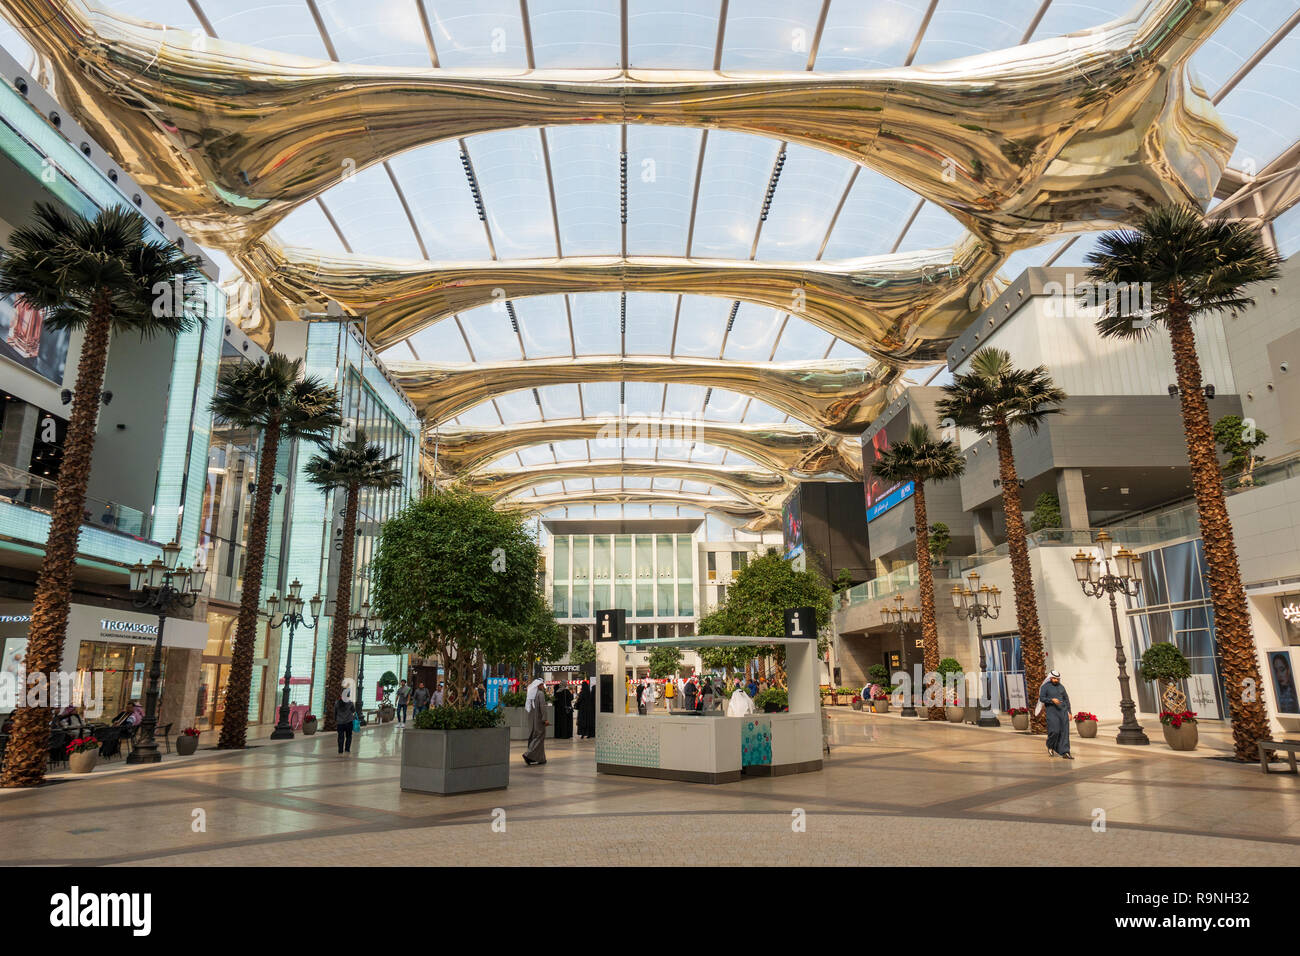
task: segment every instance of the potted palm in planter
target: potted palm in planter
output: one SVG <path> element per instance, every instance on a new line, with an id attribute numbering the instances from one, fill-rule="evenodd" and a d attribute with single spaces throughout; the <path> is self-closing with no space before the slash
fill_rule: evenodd
<path id="1" fill-rule="evenodd" d="M 1196 749 L 1199 739 L 1196 716 L 1195 712 L 1185 710 L 1177 712 L 1162 711 L 1160 717 L 1164 739 L 1172 750 L 1181 751 L 1191 751 Z"/>
<path id="2" fill-rule="evenodd" d="M 79 774 L 89 773 L 95 768 L 101 744 L 99 740 L 93 736 L 74 739 L 66 747 L 70 771 Z"/>
<path id="3" fill-rule="evenodd" d="M 176 751 L 178 755 L 183 756 L 193 755 L 197 750 L 200 735 L 200 731 L 193 727 L 189 727 L 182 730 L 181 734 L 176 739 Z"/>
<path id="4" fill-rule="evenodd" d="M 304 716 L 302 724 L 302 732 L 306 735 L 313 735 L 317 733 L 318 727 L 318 719 L 316 715 L 309 715 Z"/>
<path id="5" fill-rule="evenodd" d="M 1074 715 L 1074 719 L 1076 723 L 1076 731 L 1081 738 L 1096 738 L 1098 727 L 1098 722 L 1096 716 L 1087 712 L 1079 712 Z"/>
<path id="6" fill-rule="evenodd" d="M 1011 717 L 1013 729 L 1017 731 L 1028 731 L 1030 722 L 1030 710 L 1026 708 L 1013 707 L 1008 709 L 1007 713 Z"/>
<path id="7" fill-rule="evenodd" d="M 936 669 L 943 687 L 947 721 L 951 723 L 961 723 L 966 715 L 966 708 L 960 700 L 963 689 L 964 672 L 959 662 L 953 658 L 943 658 Z"/>

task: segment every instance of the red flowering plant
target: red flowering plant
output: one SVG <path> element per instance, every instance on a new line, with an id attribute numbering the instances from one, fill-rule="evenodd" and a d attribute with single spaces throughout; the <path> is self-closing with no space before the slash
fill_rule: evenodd
<path id="1" fill-rule="evenodd" d="M 188 727 L 182 730 L 182 735 L 191 737 L 195 737 L 199 736 L 201 732 L 197 729 L 193 727 Z"/>
<path id="2" fill-rule="evenodd" d="M 1022 708 L 1012 707 L 1007 710 L 1008 715 L 1014 717 L 1023 714 L 1029 714 L 1030 712 L 1028 708 Z"/>
<path id="3" fill-rule="evenodd" d="M 1077 722 L 1081 722 L 1088 721 L 1097 722 L 1098 719 L 1095 715 L 1088 712 L 1077 712 L 1074 716 L 1074 720 Z"/>
<path id="4" fill-rule="evenodd" d="M 1189 710 L 1180 712 L 1166 711 L 1162 711 L 1160 715 L 1161 723 L 1167 725 L 1171 726 L 1177 729 L 1185 722 L 1196 723 L 1196 713 Z"/>
<path id="5" fill-rule="evenodd" d="M 71 741 L 66 747 L 66 754 L 81 753 L 98 749 L 101 745 L 100 741 L 91 735 L 86 737 L 78 738 Z"/>
<path id="6" fill-rule="evenodd" d="M 862 703 L 862 698 L 859 694 L 854 694 L 851 700 L 851 703 Z"/>

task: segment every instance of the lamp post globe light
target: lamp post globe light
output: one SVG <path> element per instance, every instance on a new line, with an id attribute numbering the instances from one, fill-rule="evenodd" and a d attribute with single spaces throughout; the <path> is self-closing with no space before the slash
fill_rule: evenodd
<path id="1" fill-rule="evenodd" d="M 161 759 L 155 736 L 158 719 L 159 684 L 162 674 L 162 650 L 166 616 L 175 607 L 192 608 L 205 586 L 206 570 L 201 568 L 191 569 L 178 565 L 181 547 L 174 541 L 162 547 L 162 559 L 156 558 L 147 566 L 140 561 L 129 569 L 129 586 L 133 606 L 139 609 L 154 609 L 158 616 L 158 628 L 145 698 L 145 711 L 136 740 L 125 762 L 132 764 L 158 763 Z"/>
<path id="2" fill-rule="evenodd" d="M 280 608 L 280 598 L 274 593 L 266 599 L 266 603 L 260 614 L 267 618 L 269 628 L 275 630 L 288 626 L 288 642 L 285 657 L 284 685 L 278 721 L 269 739 L 291 739 L 295 736 L 289 719 L 292 651 L 295 632 L 299 626 L 312 631 L 317 625 L 322 603 L 319 593 L 309 601 L 309 618 L 303 614 L 304 603 L 301 597 L 302 584 L 296 579 L 290 584 L 289 592 L 284 601 L 284 609 Z"/>
<path id="3" fill-rule="evenodd" d="M 894 596 L 894 607 L 882 604 L 881 611 L 882 618 L 898 632 L 901 659 L 905 661 L 907 657 L 906 653 L 905 640 L 908 628 L 920 622 L 921 612 L 919 607 L 906 606 L 901 593 Z M 905 705 L 900 712 L 900 716 L 911 717 L 919 716 L 915 705 L 916 689 L 912 688 L 905 701 Z"/>
<path id="4" fill-rule="evenodd" d="M 372 621 L 370 617 L 370 604 L 367 600 L 361 604 L 359 610 L 351 614 L 351 632 L 353 638 L 360 641 L 361 646 L 358 664 L 356 713 L 360 726 L 367 725 L 363 707 L 364 683 L 364 665 L 367 641 L 378 639 L 383 626 L 382 622 L 376 619 Z"/>
<path id="5" fill-rule="evenodd" d="M 951 590 L 952 602 L 957 613 L 969 621 L 974 621 L 976 627 L 981 677 L 981 695 L 987 690 L 989 705 L 981 707 L 978 726 L 985 727 L 1000 727 L 1000 722 L 992 708 L 992 690 L 987 668 L 987 657 L 982 635 L 982 619 L 997 619 L 1000 613 L 1000 588 L 979 584 L 980 575 L 972 570 L 967 576 L 969 587 L 953 586 Z"/>
<path id="6" fill-rule="evenodd" d="M 1097 534 L 1097 544 L 1101 551 L 1102 561 L 1098 561 L 1094 554 L 1080 550 L 1072 559 L 1076 572 L 1076 577 L 1085 595 L 1098 598 L 1104 594 L 1109 596 L 1121 693 L 1122 721 L 1115 741 L 1120 744 L 1147 745 L 1150 741 L 1136 718 L 1122 641 L 1116 598 L 1118 592 L 1130 597 L 1138 596 L 1142 581 L 1141 560 L 1137 554 L 1121 546 L 1116 551 L 1114 541 L 1104 528 Z M 1113 573 L 1111 566 L 1112 560 L 1116 564 Z"/>

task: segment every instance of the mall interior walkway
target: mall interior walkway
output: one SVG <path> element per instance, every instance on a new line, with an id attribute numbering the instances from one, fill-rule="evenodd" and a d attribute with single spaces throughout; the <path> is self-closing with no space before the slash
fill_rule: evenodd
<path id="1" fill-rule="evenodd" d="M 665 864 L 726 864 L 1035 865 L 1046 859 L 1077 865 L 1197 864 L 1212 858 L 1220 866 L 1300 863 L 1300 777 L 1229 762 L 1213 746 L 1193 754 L 1172 754 L 1156 739 L 1150 748 L 1122 748 L 1102 740 L 1074 740 L 1075 762 L 1047 758 L 1042 740 L 1014 733 L 844 712 L 833 714 L 833 751 L 823 772 L 713 786 L 595 775 L 593 741 L 549 741 L 546 767 L 525 768 L 515 743 L 508 790 L 443 798 L 398 790 L 400 729 L 376 726 L 356 735 L 352 757 L 337 757 L 332 733 L 233 753 L 204 752 L 141 771 L 101 773 L 29 790 L 0 791 L 0 862 L 13 864 L 284 865 Z"/>

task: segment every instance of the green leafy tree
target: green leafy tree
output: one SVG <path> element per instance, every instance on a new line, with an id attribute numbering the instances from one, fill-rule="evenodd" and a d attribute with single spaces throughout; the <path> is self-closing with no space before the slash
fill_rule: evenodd
<path id="1" fill-rule="evenodd" d="M 533 599 L 527 613 L 521 622 L 506 629 L 500 639 L 487 645 L 481 650 L 487 662 L 509 665 L 531 678 L 540 663 L 558 661 L 567 651 L 567 633 L 564 627 L 556 623 L 553 610 L 539 586 L 534 591 Z"/>
<path id="2" fill-rule="evenodd" d="M 399 465 L 400 455 L 386 455 L 382 444 L 368 442 L 364 429 L 358 428 L 353 440 L 325 449 L 307 462 L 304 469 L 307 479 L 327 495 L 336 489 L 344 493 L 342 536 L 335 604 L 327 666 L 324 702 L 324 730 L 335 730 L 334 713 L 335 702 L 340 698 L 346 665 L 348 636 L 350 619 L 357 520 L 361 493 L 370 490 L 381 491 L 400 487 L 403 481 Z"/>
<path id="3" fill-rule="evenodd" d="M 36 205 L 32 224 L 12 232 L 7 248 L 0 248 L 0 296 L 11 296 L 44 313 L 44 328 L 82 331 L 83 339 L 49 531 L 34 594 L 26 653 L 27 673 L 45 673 L 48 686 L 56 686 L 55 673 L 61 663 L 77 554 L 111 335 L 135 333 L 144 339 L 159 335 L 173 337 L 191 328 L 196 318 L 186 301 L 174 302 L 170 291 L 201 279 L 196 258 L 182 255 L 172 243 L 146 239 L 146 222 L 136 213 L 117 206 L 102 211 L 90 219 L 45 202 Z M 16 708 L 0 786 L 38 786 L 44 778 L 52 712 L 47 706 Z M 121 341 L 118 348 L 130 349 L 129 341 Z M 168 291 L 160 298 L 155 288 Z"/>
<path id="4" fill-rule="evenodd" d="M 651 649 L 649 659 L 650 677 L 661 678 L 676 675 L 681 667 L 682 653 L 678 647 L 659 646 Z"/>
<path id="5" fill-rule="evenodd" d="M 955 478 L 964 472 L 965 462 L 955 444 L 949 439 L 935 439 L 926 425 L 918 423 L 911 425 L 906 439 L 889 445 L 872 467 L 872 471 L 882 480 L 899 483 L 912 482 L 914 486 L 912 497 L 914 513 L 916 555 L 925 669 L 932 672 L 938 663 L 938 641 L 930 534 L 926 508 L 926 484 Z M 947 719 L 941 707 L 933 707 L 928 709 L 928 718 L 934 720 Z"/>
<path id="6" fill-rule="evenodd" d="M 949 527 L 944 522 L 935 522 L 930 527 L 929 544 L 933 559 L 936 564 L 942 563 L 951 544 L 951 536 Z"/>
<path id="7" fill-rule="evenodd" d="M 833 584 L 833 591 L 837 593 L 849 589 L 852 585 L 852 578 L 851 573 L 848 568 L 841 568 Z"/>
<path id="8" fill-rule="evenodd" d="M 1030 531 L 1035 532 L 1045 529 L 1061 528 L 1063 521 L 1058 497 L 1055 493 L 1044 492 L 1036 498 L 1030 521 Z"/>
<path id="9" fill-rule="evenodd" d="M 425 495 L 384 524 L 372 563 L 372 613 L 383 620 L 392 645 L 400 651 L 442 659 L 448 666 L 447 699 L 452 706 L 466 706 L 462 692 L 481 678 L 476 662 L 519 660 L 519 644 L 527 627 L 539 621 L 538 573 L 541 552 L 518 512 L 497 511 L 489 497 L 454 486 Z"/>
<path id="10" fill-rule="evenodd" d="M 594 642 L 586 638 L 576 637 L 573 642 L 573 646 L 569 653 L 569 662 L 576 669 L 583 669 L 594 663 L 596 659 L 596 651 Z"/>
<path id="11" fill-rule="evenodd" d="M 1216 443 L 1229 458 L 1224 470 L 1225 474 L 1236 476 L 1239 485 L 1253 484 L 1251 477 L 1256 458 L 1253 451 L 1268 440 L 1268 434 L 1255 427 L 1252 421 L 1243 420 L 1239 415 L 1224 415 L 1214 424 L 1213 432 Z"/>
<path id="12" fill-rule="evenodd" d="M 1016 614 L 1028 687 L 1040 687 L 1046 677 L 1045 654 L 1035 595 L 1019 481 L 1011 441 L 1012 429 L 1022 428 L 1035 433 L 1047 415 L 1054 414 L 1067 395 L 1054 384 L 1045 366 L 1025 370 L 1014 367 L 1007 351 L 985 347 L 972 355 L 968 372 L 956 376 L 951 384 L 942 387 L 946 397 L 935 404 L 937 413 L 957 425 L 994 439 L 999 459 L 999 478 L 1015 597 Z M 1046 734 L 1046 714 L 1030 719 L 1033 733 Z"/>
<path id="13" fill-rule="evenodd" d="M 253 502 L 253 513 L 246 549 L 241 598 L 226 693 L 224 717 L 218 749 L 239 749 L 245 746 L 254 654 L 277 455 L 281 442 L 302 439 L 321 444 L 328 440 L 333 429 L 341 425 L 335 390 L 316 377 L 303 375 L 303 361 L 272 352 L 263 363 L 242 362 L 224 370 L 210 405 L 216 419 L 262 436 Z"/>
<path id="14" fill-rule="evenodd" d="M 1236 760 L 1255 760 L 1257 740 L 1271 738 L 1246 595 L 1235 547 L 1192 323 L 1209 314 L 1242 309 L 1254 303 L 1247 287 L 1278 276 L 1278 258 L 1266 248 L 1256 225 L 1206 218 L 1191 206 L 1165 205 L 1147 212 L 1135 230 L 1104 234 L 1088 258 L 1091 279 L 1112 288 L 1150 287 L 1150 312 L 1143 315 L 1135 296 L 1112 296 L 1096 328 L 1102 336 L 1139 340 L 1162 327 L 1168 333 L 1177 377 L 1178 392 L 1214 611 L 1215 633 L 1231 715 Z"/>

